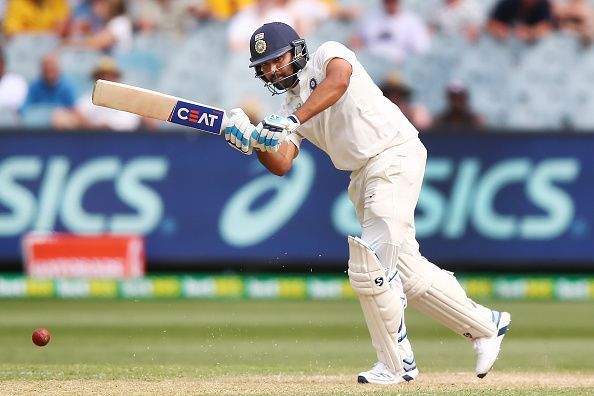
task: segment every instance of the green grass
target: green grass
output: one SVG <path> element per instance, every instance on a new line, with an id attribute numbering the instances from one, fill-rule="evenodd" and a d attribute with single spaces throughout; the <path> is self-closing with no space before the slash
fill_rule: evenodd
<path id="1" fill-rule="evenodd" d="M 97 367 L 102 367 L 101 374 L 114 378 L 125 378 L 148 375 L 162 377 L 173 375 L 198 376 L 205 372 L 245 372 L 249 373 L 304 372 L 330 374 L 356 371 L 372 362 L 374 356 L 358 303 L 354 301 L 313 302 L 247 301 L 57 301 L 0 301 L 0 349 L 2 356 L 0 367 L 0 379 L 20 378 L 27 367 L 42 365 L 59 367 L 58 377 L 93 377 L 97 375 Z M 493 305 L 512 312 L 512 326 L 497 367 L 501 371 L 571 371 L 594 372 L 594 306 L 590 303 L 550 303 L 502 302 Z M 475 357 L 470 343 L 410 308 L 406 312 L 409 332 L 419 366 L 425 371 L 471 371 Z M 40 326 L 47 327 L 52 333 L 52 342 L 44 348 L 35 347 L 30 340 L 31 331 Z M 45 371 L 40 377 L 47 378 Z"/>
<path id="2" fill-rule="evenodd" d="M 221 376 L 262 375 L 352 375 L 372 364 L 375 358 L 357 301 L 203 301 L 169 300 L 152 301 L 50 300 L 1 300 L 0 308 L 0 381 L 71 380 L 159 380 L 189 379 L 193 381 Z M 496 371 L 506 373 L 583 373 L 594 376 L 594 308 L 592 303 L 528 302 L 493 302 L 488 305 L 512 312 L 512 327 L 505 340 Z M 472 372 L 474 366 L 474 353 L 470 343 L 410 308 L 407 312 L 409 335 L 422 373 Z M 33 330 L 42 325 L 52 332 L 51 344 L 42 348 L 33 345 L 30 338 Z M 568 393 L 560 387 L 526 394 L 593 394 L 592 389 L 574 389 Z M 517 390 L 499 389 L 480 394 L 516 394 Z M 472 386 L 468 392 L 445 389 L 438 394 L 473 394 Z"/>

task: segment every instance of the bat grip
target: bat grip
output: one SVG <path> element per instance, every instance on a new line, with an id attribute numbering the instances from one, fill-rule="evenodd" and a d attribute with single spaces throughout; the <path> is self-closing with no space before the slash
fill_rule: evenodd
<path id="1" fill-rule="evenodd" d="M 222 120 L 220 133 L 223 134 L 225 130 L 229 123 L 229 117 L 227 117 L 226 111 L 223 115 L 223 119 Z"/>

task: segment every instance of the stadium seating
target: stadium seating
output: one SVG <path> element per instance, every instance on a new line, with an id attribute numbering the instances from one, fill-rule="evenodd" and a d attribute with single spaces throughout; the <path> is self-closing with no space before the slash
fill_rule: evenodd
<path id="1" fill-rule="evenodd" d="M 116 60 L 123 73 L 122 82 L 150 89 L 157 89 L 156 83 L 162 73 L 162 58 L 151 52 L 137 50 L 135 49 L 127 53 L 116 56 Z"/>
<path id="2" fill-rule="evenodd" d="M 576 38 L 565 34 L 555 33 L 531 46 L 514 40 L 499 42 L 485 34 L 475 43 L 469 43 L 464 38 L 433 35 L 429 54 L 412 56 L 397 65 L 362 50 L 357 51 L 358 58 L 378 85 L 392 72 L 398 71 L 414 91 L 415 100 L 424 104 L 433 115 L 438 114 L 445 106 L 444 88 L 450 80 L 461 80 L 469 89 L 472 108 L 483 115 L 491 128 L 549 129 L 574 125 L 585 130 L 594 128 L 594 101 L 590 82 L 594 80 L 594 48 L 583 48 Z M 227 108 L 238 106 L 247 98 L 259 101 L 263 112 L 275 111 L 280 101 L 278 97 L 272 97 L 248 67 L 249 53 L 229 54 L 226 38 L 227 21 L 201 21 L 193 31 L 178 39 L 160 33 L 135 33 L 132 51 L 115 57 L 123 73 L 124 82 Z M 103 53 L 59 46 L 59 39 L 50 35 L 19 35 L 7 41 L 5 48 L 8 70 L 21 74 L 29 81 L 38 76 L 41 57 L 50 50 L 58 53 L 63 71 L 74 85 L 78 96 L 88 92 L 92 85 L 91 73 Z M 321 25 L 307 40 L 312 53 L 323 41 L 332 40 L 348 44 L 358 21 L 330 20 Z M 442 0 L 404 0 L 404 6 L 427 19 Z M 352 1 L 341 0 L 343 6 L 358 6 L 363 10 L 382 6 L 379 0 Z M 15 117 L 0 117 L 0 126 L 14 125 Z M 497 0 L 481 0 L 486 14 Z M 33 125 L 38 117 L 30 116 L 25 125 Z"/>
<path id="3" fill-rule="evenodd" d="M 53 113 L 55 109 L 55 106 L 49 105 L 32 105 L 23 113 L 22 118 L 22 124 L 27 128 L 46 128 L 51 125 L 51 118 Z"/>
<path id="4" fill-rule="evenodd" d="M 398 66 L 389 62 L 387 60 L 369 52 L 369 51 L 362 50 L 357 53 L 357 57 L 359 61 L 366 69 L 371 78 L 375 81 L 379 83 L 392 71 L 397 70 Z"/>
<path id="5" fill-rule="evenodd" d="M 99 60 L 102 55 L 98 52 L 87 50 L 68 48 L 61 48 L 58 52 L 58 54 L 63 75 L 67 77 L 70 83 L 73 84 L 76 94 L 80 96 L 81 95 L 89 92 L 92 87 L 93 83 L 91 75 Z"/>
<path id="6" fill-rule="evenodd" d="M 57 37 L 51 35 L 35 34 L 24 34 L 13 37 L 5 46 L 5 54 L 7 61 L 7 70 L 18 73 L 30 81 L 36 77 L 39 73 L 40 67 L 40 62 L 43 56 L 49 52 L 53 51 L 58 47 L 59 41 Z"/>
<path id="7" fill-rule="evenodd" d="M 20 125 L 20 119 L 19 115 L 15 112 L 8 109 L 2 109 L 2 111 L 0 111 L 0 134 L 2 128 L 9 128 L 16 127 Z"/>
<path id="8" fill-rule="evenodd" d="M 346 45 L 348 44 L 356 28 L 356 24 L 355 22 L 340 20 L 329 20 L 328 22 L 322 23 L 314 33 L 307 40 L 307 44 L 310 49 L 316 48 L 323 43 L 327 41 L 336 41 Z"/>

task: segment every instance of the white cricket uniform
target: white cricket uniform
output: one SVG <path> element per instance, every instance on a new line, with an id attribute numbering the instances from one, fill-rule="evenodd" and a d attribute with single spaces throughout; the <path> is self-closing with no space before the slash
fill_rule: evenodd
<path id="1" fill-rule="evenodd" d="M 376 252 L 380 261 L 390 276 L 397 270 L 400 276 L 395 278 L 396 284 L 400 277 L 409 302 L 458 333 L 470 338 L 494 335 L 497 329 L 492 321 L 491 310 L 481 306 L 468 299 L 463 289 L 452 274 L 437 267 L 421 256 L 415 235 L 414 214 L 424 175 L 427 152 L 420 140 L 416 128 L 409 122 L 396 105 L 387 99 L 371 79 L 352 51 L 338 42 L 326 42 L 315 52 L 299 75 L 299 85 L 289 90 L 278 114 L 285 116 L 294 113 L 325 78 L 327 65 L 334 58 L 344 59 L 352 65 L 352 72 L 349 87 L 337 102 L 301 125 L 288 139 L 298 147 L 304 137 L 328 154 L 336 169 L 352 171 L 348 191 L 362 228 L 361 238 Z M 403 287 L 397 283 L 395 289 Z"/>
<path id="2" fill-rule="evenodd" d="M 299 134 L 327 153 L 337 169 L 353 171 L 362 167 L 370 159 L 388 148 L 396 146 L 418 136 L 418 132 L 402 113 L 398 107 L 383 95 L 362 66 L 356 59 L 355 54 L 340 43 L 334 42 L 326 42 L 312 55 L 306 66 L 300 73 L 298 86 L 287 92 L 286 99 L 279 113 L 285 116 L 294 112 L 305 102 L 311 93 L 325 77 L 328 62 L 334 58 L 341 58 L 347 60 L 353 68 L 350 84 L 345 94 L 333 105 L 306 122 L 298 129 L 298 134 L 289 138 L 299 147 L 301 139 Z"/>

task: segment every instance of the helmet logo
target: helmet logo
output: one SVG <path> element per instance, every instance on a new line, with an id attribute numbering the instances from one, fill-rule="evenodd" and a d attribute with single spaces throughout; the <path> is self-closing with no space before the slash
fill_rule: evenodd
<path id="1" fill-rule="evenodd" d="M 265 52 L 267 48 L 267 46 L 266 42 L 262 39 L 258 40 L 257 40 L 254 45 L 255 51 L 259 54 L 261 54 Z"/>

